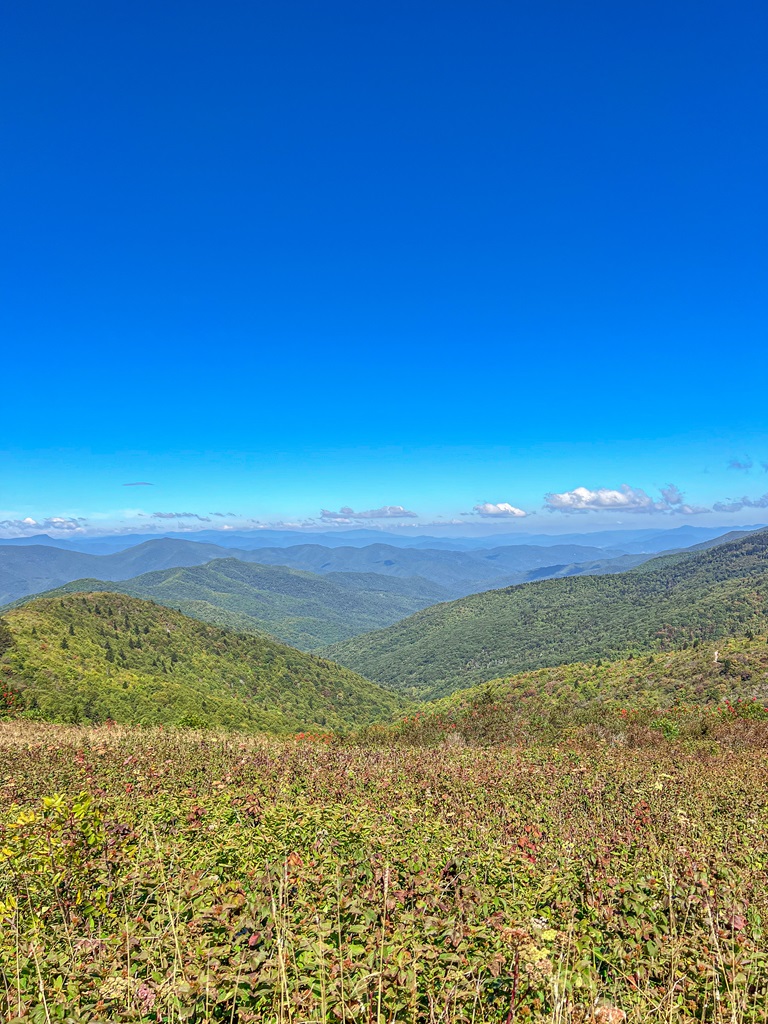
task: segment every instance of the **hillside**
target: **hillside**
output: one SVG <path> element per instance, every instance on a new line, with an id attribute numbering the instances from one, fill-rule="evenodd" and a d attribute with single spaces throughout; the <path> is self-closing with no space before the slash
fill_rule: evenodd
<path id="1" fill-rule="evenodd" d="M 6 614 L 0 640 L 0 688 L 16 696 L 28 714 L 48 720 L 71 722 L 102 722 L 108 719 L 129 724 L 203 724 L 208 726 L 280 732 L 324 728 L 338 729 L 392 715 L 401 703 L 397 697 L 340 666 L 261 637 L 240 635 L 198 622 L 170 609 L 120 594 L 92 593 L 36 600 Z"/>
<path id="2" fill-rule="evenodd" d="M 309 650 L 391 624 L 430 604 L 446 599 L 445 592 L 438 586 L 420 578 L 400 578 L 364 573 L 331 573 L 323 576 L 279 566 L 266 566 L 227 558 L 192 567 L 170 569 L 149 573 L 118 583 L 95 580 L 78 580 L 41 596 L 54 597 L 66 593 L 109 591 L 147 599 L 176 608 L 189 616 L 244 632 L 267 633 L 302 650 Z"/>
<path id="3" fill-rule="evenodd" d="M 696 644 L 684 650 L 639 655 L 611 662 L 576 663 L 522 673 L 474 686 L 419 707 L 398 723 L 373 729 L 381 738 L 416 744 L 442 743 L 451 734 L 470 744 L 479 745 L 557 741 L 566 738 L 573 730 L 586 727 L 619 734 L 647 726 L 672 739 L 687 731 L 689 738 L 713 736 L 736 718 L 768 721 L 768 646 L 765 636 L 750 636 Z"/>
<path id="4" fill-rule="evenodd" d="M 768 531 L 760 531 L 704 551 L 663 556 L 623 574 L 549 580 L 480 594 L 430 608 L 386 629 L 329 647 L 323 653 L 380 682 L 408 693 L 436 697 L 495 677 L 499 674 L 598 658 L 616 658 L 629 651 L 653 651 L 677 648 L 691 641 L 744 633 L 748 628 L 763 633 L 768 625 Z"/>

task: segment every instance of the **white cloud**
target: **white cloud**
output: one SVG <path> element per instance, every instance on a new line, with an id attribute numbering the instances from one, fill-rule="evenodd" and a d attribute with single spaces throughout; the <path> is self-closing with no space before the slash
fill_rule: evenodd
<path id="1" fill-rule="evenodd" d="M 506 502 L 496 503 L 484 502 L 473 507 L 473 512 L 479 516 L 491 518 L 519 518 L 526 517 L 529 513 Z"/>
<path id="2" fill-rule="evenodd" d="M 683 493 L 676 485 L 671 483 L 660 490 L 661 500 L 654 499 L 641 488 L 636 488 L 624 483 L 618 490 L 606 488 L 591 489 L 584 487 L 578 487 L 571 491 L 545 494 L 545 508 L 552 512 L 556 511 L 568 514 L 574 514 L 604 511 L 614 511 L 636 513 L 678 515 L 697 515 L 712 511 L 712 509 L 687 503 Z"/>
<path id="3" fill-rule="evenodd" d="M 625 484 L 617 490 L 605 488 L 591 489 L 584 487 L 578 487 L 571 491 L 559 493 L 549 493 L 545 495 L 545 506 L 548 510 L 566 513 L 581 513 L 593 511 L 613 510 L 633 512 L 653 512 L 666 510 L 665 503 L 654 501 L 644 490 Z"/>
<path id="4" fill-rule="evenodd" d="M 385 506 L 377 509 L 355 512 L 351 507 L 345 506 L 337 512 L 325 509 L 321 510 L 320 519 L 326 522 L 330 521 L 345 524 L 349 524 L 359 520 L 403 518 L 417 518 L 417 513 L 407 510 L 402 506 Z"/>
<path id="5" fill-rule="evenodd" d="M 81 531 L 86 521 L 84 518 L 51 517 L 43 520 L 42 525 L 45 529 L 61 530 L 66 532 Z"/>

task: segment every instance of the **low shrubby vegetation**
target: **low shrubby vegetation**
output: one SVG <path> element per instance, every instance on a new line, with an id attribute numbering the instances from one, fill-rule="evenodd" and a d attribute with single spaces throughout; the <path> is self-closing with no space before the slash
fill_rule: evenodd
<path id="1" fill-rule="evenodd" d="M 504 676 L 417 706 L 352 672 L 261 636 L 236 634 L 115 592 L 37 599 L 0 619 L 0 1011 L 10 1022 L 222 1022 L 222 1024 L 768 1024 L 768 640 L 760 628 L 765 538 L 650 565 L 647 625 L 667 602 L 647 645 L 610 662 L 598 655 Z M 580 627 L 612 650 L 629 635 L 567 603 L 572 581 L 559 581 L 565 651 Z M 543 638 L 549 590 L 530 589 L 542 602 L 516 625 L 517 635 Z M 637 597 L 635 573 L 615 578 L 626 591 L 610 620 L 616 627 Z M 430 671 L 455 654 L 434 645 L 408 654 Z"/>
<path id="2" fill-rule="evenodd" d="M 670 742 L 658 728 L 654 742 L 635 747 L 599 741 L 522 748 L 376 747 L 173 731 L 60 727 L 16 721 L 0 725 L 0 858 L 0 1000 L 5 1018 L 23 1021 L 413 1021 L 598 1021 L 765 1021 L 768 1008 L 768 779 L 764 750 L 743 744 Z"/>
<path id="3" fill-rule="evenodd" d="M 550 743 L 599 737 L 616 744 L 655 743 L 659 729 L 667 739 L 714 742 L 734 727 L 752 735 L 748 742 L 763 742 L 757 738 L 768 735 L 768 638 L 751 634 L 707 644 L 694 643 L 685 650 L 634 656 L 614 662 L 591 662 L 557 666 L 495 680 L 410 709 L 398 722 L 371 726 L 365 733 L 366 741 L 429 746 L 447 741 L 474 745 Z"/>

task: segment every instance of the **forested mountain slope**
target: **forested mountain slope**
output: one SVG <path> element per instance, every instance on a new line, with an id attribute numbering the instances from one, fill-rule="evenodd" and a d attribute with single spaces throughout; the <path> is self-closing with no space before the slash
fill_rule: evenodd
<path id="1" fill-rule="evenodd" d="M 365 573 L 330 573 L 323 576 L 279 566 L 268 566 L 227 558 L 192 567 L 170 569 L 149 573 L 118 583 L 87 579 L 75 581 L 41 596 L 54 597 L 64 593 L 111 591 L 147 599 L 176 608 L 189 616 L 244 632 L 267 633 L 302 650 L 309 650 L 391 624 L 430 604 L 446 599 L 446 592 L 437 585 L 418 578 L 401 578 Z"/>
<path id="2" fill-rule="evenodd" d="M 0 618 L 0 705 L 17 702 L 28 713 L 48 720 L 75 722 L 102 722 L 109 718 L 127 724 L 192 724 L 280 732 L 326 727 L 336 729 L 389 716 L 399 709 L 400 698 L 342 667 L 263 637 L 240 635 L 205 624 L 153 603 L 114 593 L 93 593 L 32 601 Z"/>
<path id="3" fill-rule="evenodd" d="M 597 658 L 615 658 L 629 651 L 653 651 L 673 648 L 694 640 L 742 634 L 749 628 L 762 633 L 768 624 L 768 529 L 703 551 L 662 556 L 628 572 L 615 575 L 556 579 L 483 593 L 424 610 L 392 627 L 326 648 L 325 654 L 380 682 L 412 694 L 439 696 L 506 673 Z"/>

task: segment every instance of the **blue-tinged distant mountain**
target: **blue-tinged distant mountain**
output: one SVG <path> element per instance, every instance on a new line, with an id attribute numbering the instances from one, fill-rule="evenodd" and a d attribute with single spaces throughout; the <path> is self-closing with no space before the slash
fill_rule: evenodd
<path id="1" fill-rule="evenodd" d="M 0 546 L 0 605 L 34 594 L 53 589 L 74 580 L 86 578 L 104 581 L 120 581 L 148 572 L 171 568 L 199 565 L 214 559 L 233 557 L 241 561 L 283 566 L 315 573 L 342 572 L 373 573 L 388 577 L 418 577 L 442 588 L 442 599 L 450 599 L 480 590 L 526 581 L 526 572 L 551 564 L 562 565 L 610 557 L 609 553 L 596 548 L 571 545 L 548 548 L 523 546 L 465 552 L 401 548 L 380 544 L 357 547 L 332 548 L 315 544 L 244 550 L 171 537 L 151 540 L 110 554 L 93 554 L 40 545 Z"/>
<path id="2" fill-rule="evenodd" d="M 254 550 L 258 548 L 295 546 L 304 543 L 314 543 L 329 547 L 361 547 L 376 543 L 385 543 L 400 547 L 433 547 L 461 550 L 465 547 L 463 538 L 440 539 L 423 536 L 403 536 L 376 529 L 367 529 L 321 532 L 290 530 L 252 530 L 202 529 L 182 532 L 174 531 L 140 534 L 126 534 L 95 536 L 79 536 L 68 538 L 54 538 L 47 534 L 38 534 L 28 537 L 0 538 L 0 546 L 47 546 L 93 554 L 110 554 L 154 540 L 166 539 L 215 544 L 220 547 L 241 550 Z M 496 538 L 489 537 L 485 546 L 497 545 Z M 467 546 L 473 546 L 471 540 Z"/>
<path id="3" fill-rule="evenodd" d="M 386 538 L 387 542 L 408 544 L 420 538 L 399 538 L 379 530 L 358 530 L 309 534 L 305 531 L 289 530 L 252 530 L 204 529 L 185 532 L 173 531 L 139 534 L 126 534 L 64 538 L 54 538 L 47 534 L 16 538 L 0 538 L 0 546 L 20 546 L 41 545 L 94 554 L 110 554 L 151 541 L 166 539 L 215 544 L 220 547 L 242 550 L 252 550 L 259 547 L 276 547 L 293 545 L 304 542 L 309 535 L 313 542 L 329 546 L 363 546 Z"/>
<path id="4" fill-rule="evenodd" d="M 331 548 L 313 544 L 306 544 L 285 548 L 259 549 L 243 556 L 265 564 L 282 565 L 322 574 L 333 572 L 364 572 L 404 578 L 413 576 L 426 579 L 441 586 L 454 598 L 487 589 L 527 582 L 531 571 L 546 575 L 558 575 L 563 566 L 586 562 L 591 563 L 591 572 L 611 571 L 609 564 L 613 557 L 625 557 L 617 553 L 609 553 L 598 548 L 575 545 L 564 545 L 553 547 L 511 546 L 473 551 L 459 551 L 413 548 L 399 548 L 385 544 L 373 544 L 361 548 L 345 547 Z M 553 567 L 551 572 L 544 571 L 548 566 Z M 644 558 L 637 556 L 636 564 Z"/>
<path id="5" fill-rule="evenodd" d="M 628 553 L 647 552 L 660 553 L 666 551 L 678 549 L 693 549 L 713 541 L 720 542 L 727 536 L 744 536 L 748 533 L 763 529 L 763 526 L 751 526 L 739 527 L 737 531 L 730 529 L 711 528 L 685 526 L 663 532 L 654 537 L 646 538 L 641 538 L 634 542 L 628 541 L 623 546 Z"/>
<path id="6" fill-rule="evenodd" d="M 0 546 L 0 606 L 26 596 L 49 590 L 76 579 L 87 577 L 108 580 L 123 580 L 147 571 L 179 566 L 196 565 L 214 558 L 229 556 L 227 549 L 185 541 L 162 539 L 151 541 L 110 554 L 99 555 L 41 545 Z"/>
<path id="7" fill-rule="evenodd" d="M 569 544 L 547 546 L 511 545 L 467 551 L 399 547 L 380 543 L 357 547 L 332 547 L 314 544 L 244 550 L 175 537 L 155 539 L 108 554 L 94 554 L 41 545 L 0 545 L 0 605 L 81 579 L 121 581 L 146 573 L 172 568 L 197 566 L 215 559 L 235 558 L 242 562 L 284 566 L 322 575 L 333 572 L 375 574 L 383 577 L 414 578 L 429 582 L 421 607 L 439 600 L 448 600 L 489 589 L 523 583 L 531 579 L 567 575 L 596 575 L 619 571 L 641 563 L 649 554 L 622 555 L 621 550 Z M 440 588 L 437 597 L 433 586 Z"/>
<path id="8" fill-rule="evenodd" d="M 572 545 L 610 550 L 611 555 L 634 553 L 651 553 L 690 546 L 726 534 L 732 527 L 701 527 L 684 526 L 670 529 L 616 530 L 555 535 L 551 534 L 501 533 L 459 537 L 414 535 L 367 528 L 328 531 L 255 529 L 249 530 L 210 529 L 139 534 L 127 534 L 65 538 L 55 538 L 45 534 L 16 538 L 0 538 L 0 547 L 46 546 L 92 554 L 111 554 L 154 540 L 167 539 L 213 544 L 221 548 L 252 551 L 262 548 L 287 547 L 311 544 L 327 547 L 364 547 L 377 543 L 404 548 L 458 551 L 471 551 L 509 546 L 554 547 Z M 763 529 L 761 525 L 739 526 L 740 531 Z"/>
<path id="9" fill-rule="evenodd" d="M 653 553 L 684 548 L 723 536 L 733 530 L 733 526 L 706 527 L 685 525 L 675 528 L 665 529 L 611 530 L 556 535 L 542 534 L 499 534 L 489 537 L 458 538 L 456 544 L 462 550 L 472 550 L 494 546 L 533 545 L 547 547 L 572 544 L 591 546 L 620 553 Z M 764 529 L 765 524 L 738 526 L 738 532 L 748 532 Z"/>

